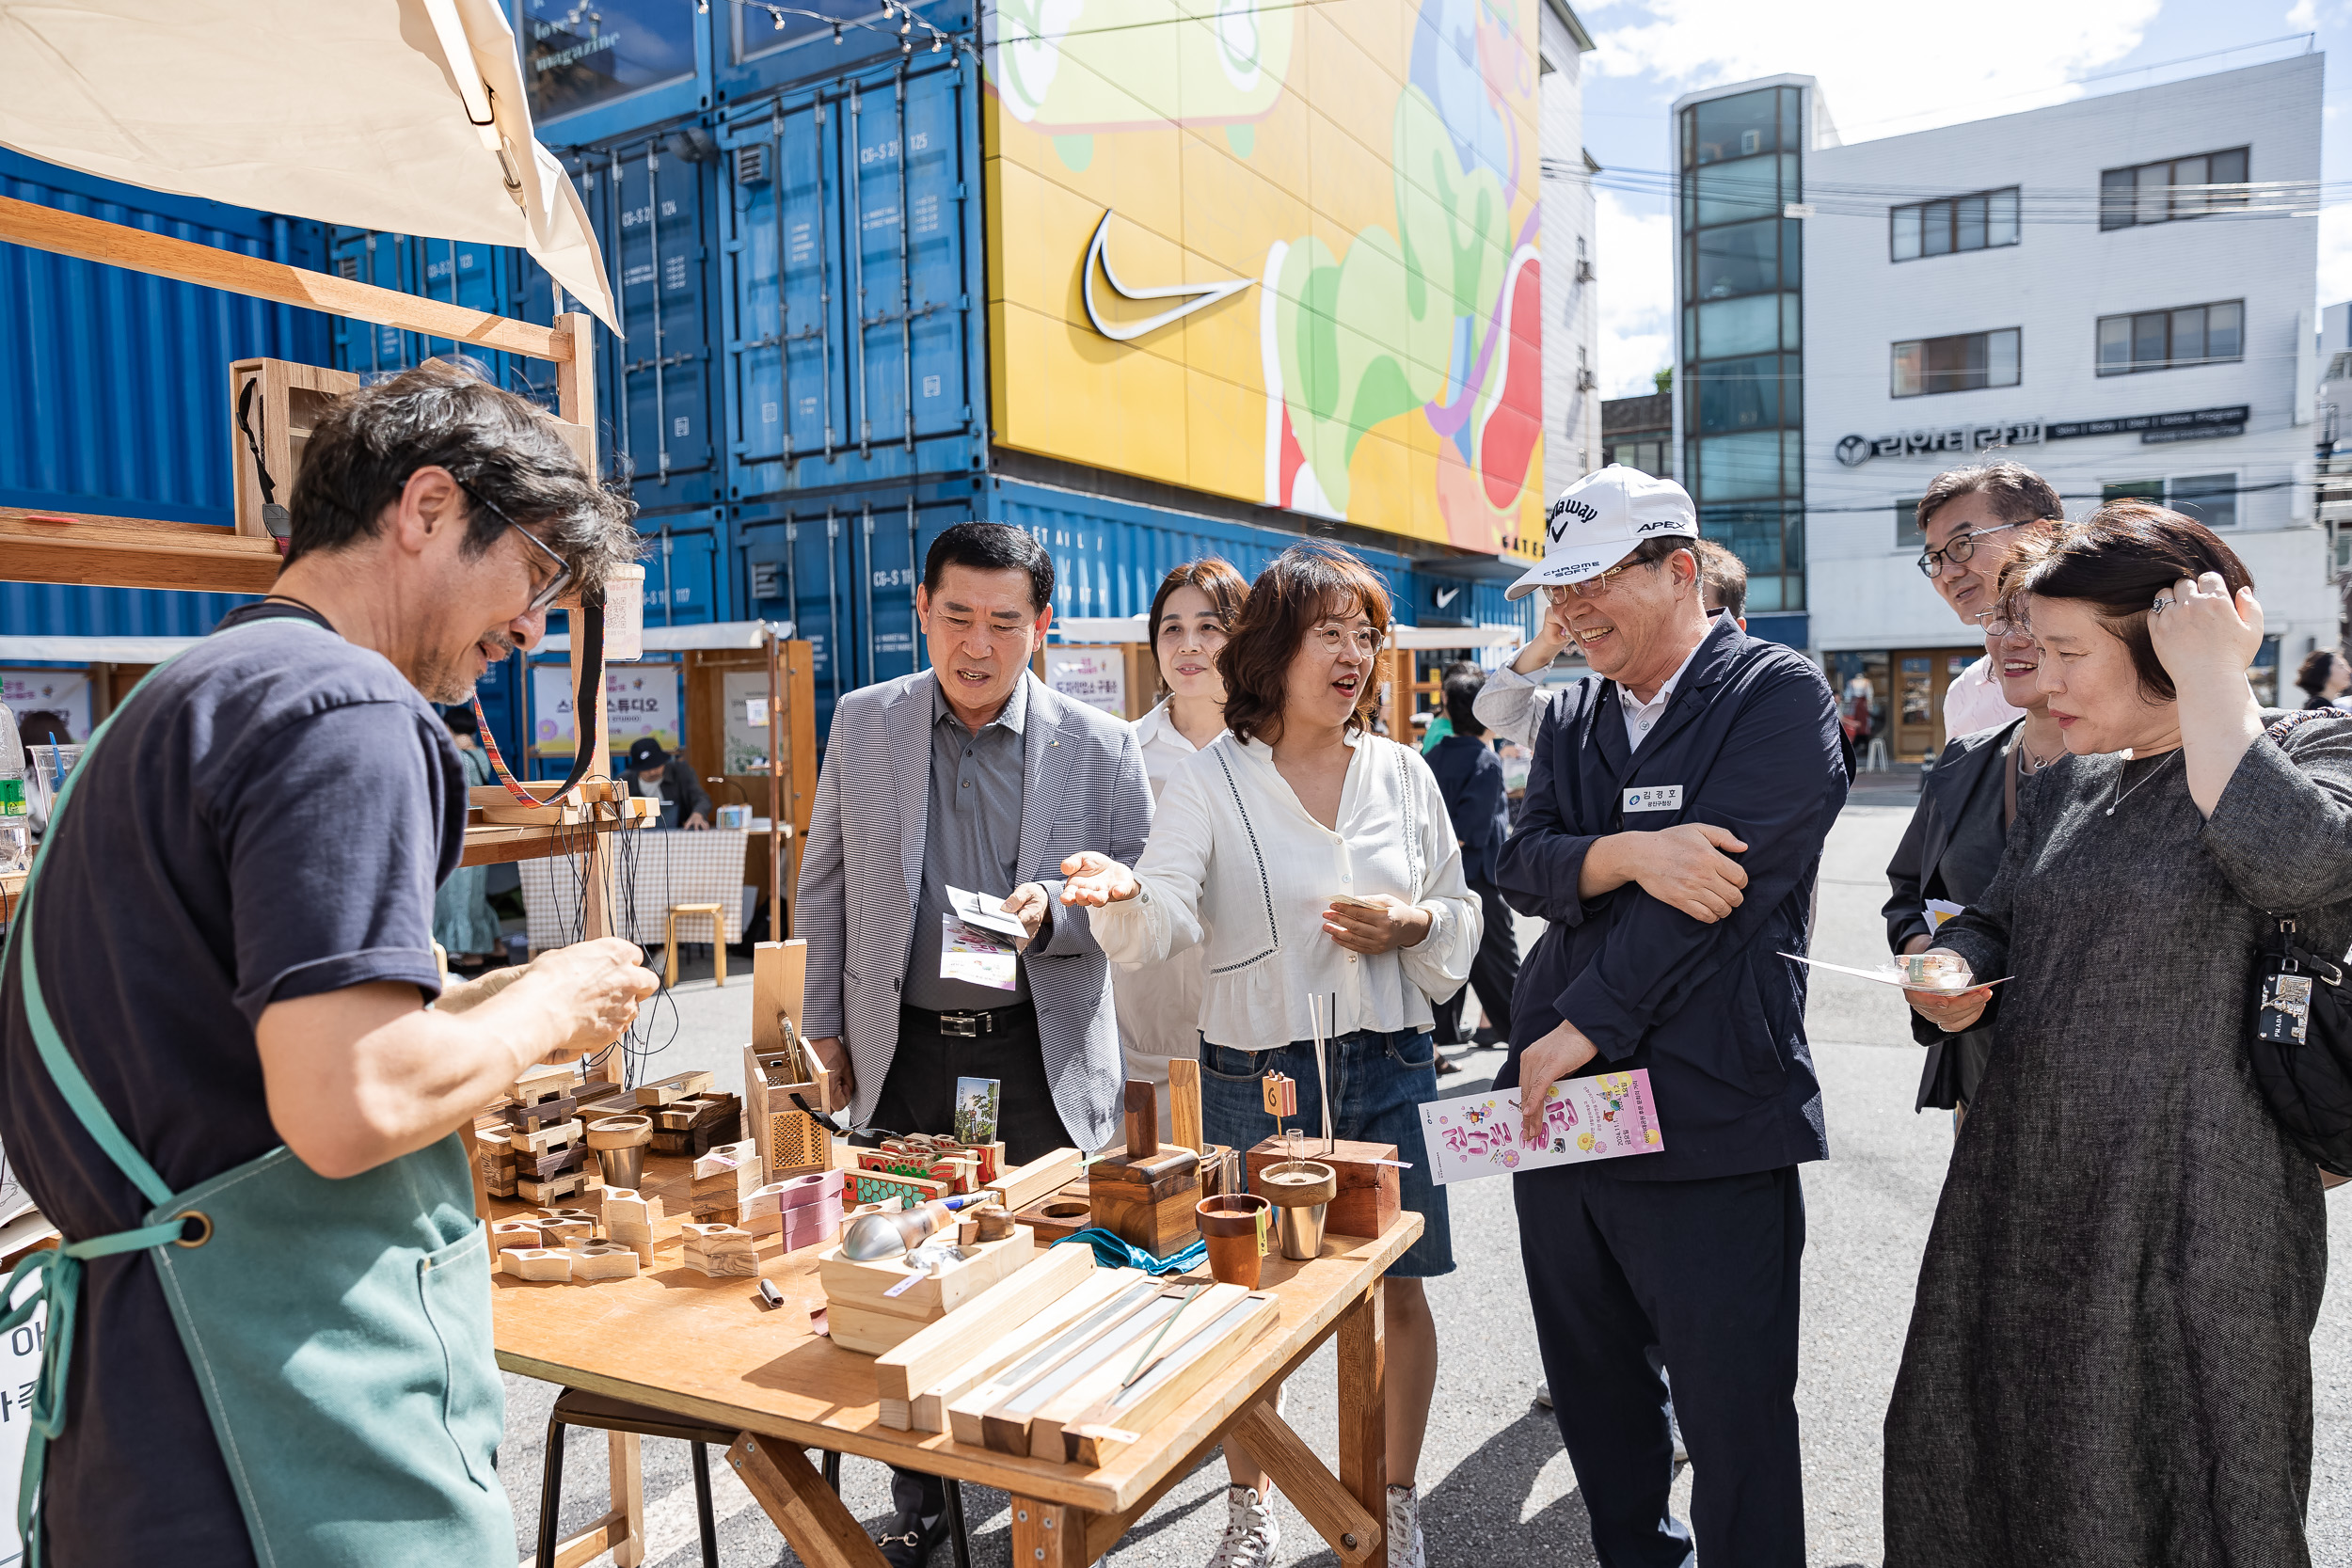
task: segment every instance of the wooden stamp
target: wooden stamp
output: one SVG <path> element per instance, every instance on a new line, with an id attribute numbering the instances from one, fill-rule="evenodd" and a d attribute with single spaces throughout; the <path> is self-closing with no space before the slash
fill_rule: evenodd
<path id="1" fill-rule="evenodd" d="M 542 1281 L 568 1281 L 571 1277 L 573 1255 L 566 1249 L 539 1247 L 535 1248 L 510 1248 L 501 1254 L 502 1271 L 526 1280 Z"/>
<path id="2" fill-rule="evenodd" d="M 759 1272 L 755 1237 L 733 1226 L 689 1223 L 681 1227 L 686 1265 L 712 1276 L 752 1276 Z"/>
<path id="3" fill-rule="evenodd" d="M 578 1284 L 617 1278 L 634 1278 L 640 1271 L 641 1259 L 632 1248 L 609 1243 L 599 1243 L 567 1247 L 572 1257 L 570 1278 Z"/>
<path id="4" fill-rule="evenodd" d="M 1125 1085 L 1126 1148 L 1118 1154 L 1098 1160 L 1088 1168 L 1091 1221 L 1155 1257 L 1163 1259 L 1190 1244 L 1199 1235 L 1194 1209 L 1200 1198 L 1200 1156 L 1195 1150 L 1159 1147 L 1157 1136 L 1156 1089 L 1149 1081 L 1136 1080 Z"/>

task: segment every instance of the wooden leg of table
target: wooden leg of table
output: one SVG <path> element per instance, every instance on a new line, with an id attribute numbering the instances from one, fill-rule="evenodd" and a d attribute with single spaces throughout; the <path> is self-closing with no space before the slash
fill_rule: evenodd
<path id="1" fill-rule="evenodd" d="M 1238 1436 L 1285 1497 L 1327 1542 L 1346 1568 L 1354 1568 L 1371 1559 L 1381 1546 L 1383 1512 L 1375 1512 L 1361 1503 L 1327 1467 L 1268 1404 L 1261 1400 L 1248 1407 L 1228 1432 L 1229 1438 Z"/>
<path id="2" fill-rule="evenodd" d="M 1387 1479 L 1385 1357 L 1379 1286 L 1376 1281 L 1342 1315 L 1337 1332 L 1339 1474 L 1341 1485 L 1376 1520 L 1385 1521 Z"/>
<path id="3" fill-rule="evenodd" d="M 887 1568 L 878 1547 L 799 1448 L 785 1441 L 741 1433 L 728 1450 L 728 1462 L 806 1568 Z"/>
<path id="4" fill-rule="evenodd" d="M 1095 1560 L 1087 1544 L 1089 1516 L 1081 1510 L 1016 1496 L 1010 1499 L 1013 1568 L 1085 1568 Z"/>
<path id="5" fill-rule="evenodd" d="M 626 1515 L 627 1537 L 612 1547 L 612 1556 L 615 1568 L 636 1568 L 644 1561 L 646 1551 L 643 1478 L 642 1437 L 638 1433 L 611 1432 L 609 1435 L 611 1491 L 615 1513 Z"/>

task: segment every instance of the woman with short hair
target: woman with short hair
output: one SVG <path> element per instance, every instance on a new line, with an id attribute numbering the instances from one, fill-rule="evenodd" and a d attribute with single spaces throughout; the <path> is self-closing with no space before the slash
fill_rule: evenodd
<path id="1" fill-rule="evenodd" d="M 2205 526 L 2150 504 L 2117 501 L 2071 532 L 2023 579 L 2044 692 L 2071 754 L 2028 782 L 1994 881 L 1928 949 L 2009 984 L 1949 995 L 1908 993 L 1929 1034 L 1991 1022 L 1994 1044 L 1937 1208 L 1885 1431 L 1885 1537 L 1889 1568 L 2042 1562 L 2096 1568 L 2192 1563 L 2308 1564 L 2304 1528 L 2313 1441 L 2310 1348 L 2326 1276 L 2326 1224 L 2318 1170 L 2282 1133 L 2254 1084 L 2247 1055 L 2266 911 L 2294 915 L 2308 951 L 2342 954 L 2352 942 L 2352 724 L 2308 722 L 2274 739 L 2246 676 L 2264 632 L 2249 573 Z"/>
<path id="2" fill-rule="evenodd" d="M 2301 705 L 2305 710 L 2339 706 L 2338 701 L 2352 685 L 2352 663 L 2333 650 L 2316 650 L 2305 657 L 2299 669 L 2296 682 L 2296 687 L 2306 694 L 2306 700 Z"/>
<path id="3" fill-rule="evenodd" d="M 1161 797 L 1143 855 L 1134 870 L 1091 851 L 1065 862 L 1065 901 L 1093 908 L 1092 932 L 1114 960 L 1146 963 L 1205 942 L 1200 1031 L 1205 1137 L 1245 1150 L 1277 1131 L 1263 1108 L 1261 1078 L 1277 1069 L 1296 1082 L 1299 1113 L 1291 1123 L 1319 1135 L 1324 1123 L 1313 1036 L 1325 1035 L 1334 1135 L 1399 1147 L 1402 1207 L 1422 1216 L 1424 1230 L 1385 1275 L 1389 1565 L 1426 1568 L 1417 1517 L 1416 1470 L 1437 1374 L 1437 1338 L 1422 1282 L 1454 1268 L 1444 1191 L 1432 1182 L 1416 1107 L 1436 1098 L 1431 998 L 1451 996 L 1466 982 L 1483 923 L 1437 783 L 1418 751 L 1369 733 L 1378 696 L 1376 659 L 1389 627 L 1391 602 L 1380 578 L 1355 557 L 1338 548 L 1294 546 L 1260 575 L 1220 658 L 1228 732 L 1186 763 Z M 1229 1441 L 1232 1524 L 1216 1560 L 1220 1568 L 1265 1568 L 1277 1546 L 1264 1474 Z"/>
<path id="4" fill-rule="evenodd" d="M 1183 765 L 1224 732 L 1225 688 L 1216 662 L 1246 604 L 1249 587 L 1236 568 L 1219 557 L 1209 557 L 1179 564 L 1167 574 L 1152 600 L 1148 620 L 1163 699 L 1134 725 L 1155 801 Z M 1198 1058 L 1202 969 L 1200 949 L 1195 945 L 1159 961 L 1122 968 L 1114 976 L 1114 1001 L 1128 1078 L 1156 1085 L 1163 1139 L 1172 1139 L 1168 1062 L 1170 1057 Z"/>

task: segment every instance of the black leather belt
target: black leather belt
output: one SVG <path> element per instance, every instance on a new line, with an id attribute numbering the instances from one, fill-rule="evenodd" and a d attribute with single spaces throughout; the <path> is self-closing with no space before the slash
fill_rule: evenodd
<path id="1" fill-rule="evenodd" d="M 986 1010 L 936 1012 L 906 1005 L 901 1011 L 912 1015 L 943 1037 L 974 1038 L 1011 1033 L 1032 1026 L 1035 1015 L 1033 1005 Z"/>

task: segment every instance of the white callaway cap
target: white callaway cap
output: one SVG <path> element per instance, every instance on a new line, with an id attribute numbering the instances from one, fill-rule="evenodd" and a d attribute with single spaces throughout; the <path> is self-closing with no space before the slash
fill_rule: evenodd
<path id="1" fill-rule="evenodd" d="M 1547 546 L 1543 561 L 1518 579 L 1505 593 L 1514 601 L 1539 588 L 1584 580 L 1621 562 L 1646 539 L 1663 535 L 1700 536 L 1693 503 L 1680 484 L 1614 463 L 1572 483 L 1549 508 L 1546 522 Z"/>

